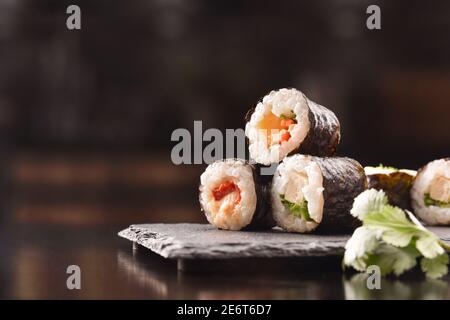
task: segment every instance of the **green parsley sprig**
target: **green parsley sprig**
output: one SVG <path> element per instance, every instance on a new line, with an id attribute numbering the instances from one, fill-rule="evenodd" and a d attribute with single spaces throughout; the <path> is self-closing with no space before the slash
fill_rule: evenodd
<path id="1" fill-rule="evenodd" d="M 352 267 L 358 271 L 365 271 L 369 265 L 379 265 L 382 275 L 393 273 L 398 276 L 416 266 L 418 259 L 422 270 L 428 278 L 439 278 L 448 273 L 449 258 L 446 252 L 450 247 L 420 223 L 411 212 L 389 205 L 387 197 L 382 190 L 369 189 L 355 198 L 351 214 L 361 220 L 363 225 L 356 230 L 345 246 L 344 266 Z"/>

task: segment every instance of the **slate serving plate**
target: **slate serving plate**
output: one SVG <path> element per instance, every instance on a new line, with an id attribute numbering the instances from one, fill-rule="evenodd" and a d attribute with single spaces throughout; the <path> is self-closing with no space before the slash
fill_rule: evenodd
<path id="1" fill-rule="evenodd" d="M 344 252 L 345 244 L 351 235 L 327 235 L 286 233 L 279 229 L 274 229 L 262 232 L 217 230 L 214 226 L 207 224 L 191 224 L 181 223 L 179 224 L 142 224 L 132 225 L 128 228 L 119 232 L 119 236 L 132 241 L 134 245 L 144 247 L 165 258 L 178 260 L 178 267 L 183 270 L 187 261 L 200 260 L 218 260 L 223 261 L 228 259 L 233 260 L 243 258 L 279 258 L 330 257 L 341 257 Z M 443 240 L 450 244 L 450 227 L 428 227 Z"/>

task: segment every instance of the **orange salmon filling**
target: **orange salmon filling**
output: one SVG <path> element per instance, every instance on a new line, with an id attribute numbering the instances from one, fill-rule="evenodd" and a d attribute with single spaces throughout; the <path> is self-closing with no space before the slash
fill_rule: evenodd
<path id="1" fill-rule="evenodd" d="M 285 141 L 287 141 L 291 138 L 290 132 L 297 122 L 294 119 L 279 117 L 271 112 L 266 116 L 264 117 L 259 124 L 260 129 L 266 130 L 267 134 L 267 145 L 270 146 L 274 144 L 280 144 Z"/>
<path id="2" fill-rule="evenodd" d="M 234 202 L 239 203 L 241 199 L 241 192 L 238 186 L 234 183 L 230 181 L 221 184 L 212 191 L 214 199 L 217 201 L 219 201 L 225 197 L 227 195 L 234 192 L 237 192 L 236 201 Z"/>

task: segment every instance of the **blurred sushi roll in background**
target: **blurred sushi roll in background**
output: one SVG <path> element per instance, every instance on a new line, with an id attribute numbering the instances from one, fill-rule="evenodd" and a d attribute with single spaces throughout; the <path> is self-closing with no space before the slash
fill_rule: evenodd
<path id="1" fill-rule="evenodd" d="M 301 155 L 294 155 L 284 159 L 275 172 L 272 185 L 272 202 L 274 219 L 279 227 L 291 232 L 307 233 L 316 230 L 321 232 L 338 233 L 346 233 L 352 231 L 359 225 L 359 221 L 350 214 L 354 198 L 367 188 L 367 180 L 362 166 L 356 161 L 350 158 L 338 157 L 324 158 Z"/>
<path id="2" fill-rule="evenodd" d="M 369 166 L 364 168 L 368 181 L 368 189 L 373 188 L 377 190 L 383 190 L 388 197 L 390 204 L 397 206 L 401 208 L 411 210 L 411 200 L 410 193 L 413 182 L 417 172 L 413 170 L 402 169 L 398 169 L 391 167 L 386 167 L 381 165 L 376 167 L 371 167 Z"/>
<path id="3" fill-rule="evenodd" d="M 450 225 L 450 158 L 446 158 L 444 159 L 434 160 L 423 167 L 419 170 L 411 190 L 412 206 L 416 215 L 425 222 L 430 225 Z"/>
<path id="4" fill-rule="evenodd" d="M 335 114 L 330 110 L 311 101 L 300 90 L 284 88 L 276 91 L 272 91 L 262 99 L 252 111 L 248 113 L 245 133 L 248 140 L 250 157 L 258 163 L 266 165 L 280 162 L 285 156 L 296 153 L 308 154 L 318 156 L 333 156 L 340 141 L 340 124 Z"/>
<path id="5" fill-rule="evenodd" d="M 201 206 L 209 223 L 220 229 L 231 230 L 245 230 L 268 229 L 274 226 L 274 222 L 271 214 L 270 195 L 270 185 L 261 181 L 254 166 L 243 160 L 235 159 L 227 159 L 215 162 L 209 165 L 200 177 L 199 198 Z"/>

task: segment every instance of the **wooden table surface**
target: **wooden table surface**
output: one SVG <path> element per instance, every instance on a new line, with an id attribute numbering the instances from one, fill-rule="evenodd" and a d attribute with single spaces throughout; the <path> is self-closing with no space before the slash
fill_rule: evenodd
<path id="1" fill-rule="evenodd" d="M 350 299 L 383 298 L 416 299 L 450 299 L 450 276 L 440 280 L 426 280 L 417 272 L 398 279 L 382 279 L 382 290 L 367 290 L 363 275 L 342 273 L 338 260 L 313 259 L 305 262 L 305 268 L 298 268 L 299 264 L 288 260 L 274 262 L 272 267 L 270 261 L 266 260 L 264 268 L 258 268 L 258 263 L 238 263 L 228 270 L 212 271 L 207 268 L 192 269 L 185 272 L 177 271 L 176 262 L 164 259 L 143 248 L 134 250 L 130 242 L 118 237 L 117 233 L 122 227 L 63 227 L 59 226 L 10 224 L 0 226 L 0 282 L 0 298 L 5 299 Z M 68 290 L 66 284 L 67 276 L 66 267 L 75 264 L 81 268 L 81 290 Z M 280 270 L 279 265 L 284 263 L 284 270 Z"/>

